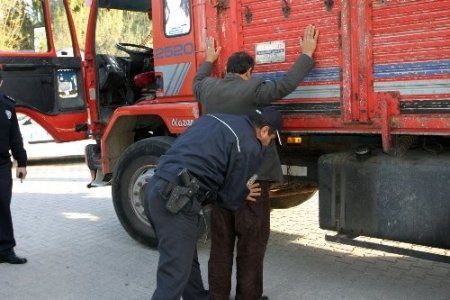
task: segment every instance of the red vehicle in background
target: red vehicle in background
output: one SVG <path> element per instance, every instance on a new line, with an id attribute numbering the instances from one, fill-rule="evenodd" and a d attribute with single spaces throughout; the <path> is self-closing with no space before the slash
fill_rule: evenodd
<path id="1" fill-rule="evenodd" d="M 43 127 L 59 142 L 90 138 L 96 142 L 86 148 L 87 163 L 94 179 L 90 186 L 112 185 L 113 201 L 119 220 L 131 236 L 143 243 L 154 245 L 156 240 L 142 207 L 143 188 L 155 169 L 157 160 L 168 148 L 174 139 L 198 118 L 201 110 L 192 93 L 192 79 L 204 57 L 206 37 L 212 36 L 223 49 L 215 69 L 215 77 L 224 75 L 227 57 L 235 51 L 246 50 L 256 57 L 254 76 L 277 78 L 284 74 L 298 56 L 298 38 L 306 24 L 313 24 L 322 31 L 315 57 L 315 68 L 294 92 L 275 103 L 284 116 L 283 146 L 279 150 L 287 183 L 272 190 L 273 207 L 288 207 L 303 202 L 319 188 L 320 227 L 352 236 L 364 235 L 450 249 L 450 185 L 446 182 L 450 176 L 449 136 L 450 130 L 450 1 L 424 1 L 402 0 L 382 1 L 340 0 L 331 1 L 215 0 L 210 1 L 184 0 L 158 1 L 92 0 L 82 60 L 68 1 L 64 0 L 36 1 L 32 30 L 34 48 L 0 51 L 0 57 L 5 83 L 1 90 L 17 99 L 17 110 L 29 116 Z M 66 11 L 67 27 L 56 26 L 54 18 L 55 5 Z M 119 33 L 105 25 L 118 14 L 126 20 Z M 57 36 L 65 36 L 64 43 L 58 44 Z"/>

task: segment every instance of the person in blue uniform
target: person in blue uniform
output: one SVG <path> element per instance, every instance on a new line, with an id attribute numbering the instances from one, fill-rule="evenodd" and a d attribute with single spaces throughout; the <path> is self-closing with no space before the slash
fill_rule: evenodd
<path id="1" fill-rule="evenodd" d="M 10 156 L 10 150 L 13 157 L 17 162 L 16 177 L 23 179 L 27 176 L 26 166 L 27 160 L 27 153 L 23 146 L 23 143 L 15 110 L 15 103 L 14 99 L 6 95 L 0 93 L 0 263 L 23 264 L 27 262 L 27 260 L 16 255 L 14 251 L 16 244 L 14 237 L 12 219 L 10 207 L 12 192 L 12 164 Z M 2 83 L 2 79 L 0 74 L 0 87 Z"/>
<path id="2" fill-rule="evenodd" d="M 254 201 L 261 191 L 258 185 L 246 182 L 257 172 L 261 163 L 263 150 L 277 135 L 277 130 L 282 129 L 282 118 L 280 113 L 271 106 L 253 112 L 250 116 L 221 114 L 208 114 L 200 118 L 180 136 L 176 140 L 171 148 L 158 161 L 157 170 L 145 189 L 144 209 L 155 230 L 158 241 L 159 260 L 157 274 L 157 286 L 152 298 L 154 300 L 179 300 L 182 296 L 184 300 L 195 300 L 210 299 L 209 292 L 204 289 L 196 249 L 201 207 L 206 203 L 219 201 L 220 205 L 230 210 L 237 210 L 243 201 Z"/>

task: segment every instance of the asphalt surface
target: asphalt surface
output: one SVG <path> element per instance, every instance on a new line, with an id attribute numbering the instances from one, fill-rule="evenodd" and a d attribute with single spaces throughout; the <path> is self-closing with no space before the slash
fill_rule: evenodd
<path id="1" fill-rule="evenodd" d="M 34 163 L 29 166 L 27 179 L 22 183 L 15 179 L 12 207 L 17 244 L 16 253 L 29 259 L 26 265 L 0 264 L 0 299 L 62 299 L 149 299 L 155 287 L 155 272 L 158 259 L 157 251 L 144 247 L 130 238 L 120 225 L 113 208 L 110 187 L 87 189 L 89 173 L 83 163 L 79 161 L 84 142 L 56 145 L 52 143 L 26 146 Z M 272 299 L 284 300 L 317 299 L 450 299 L 450 264 L 329 242 L 324 239 L 325 234 L 334 234 L 318 228 L 318 200 L 317 196 L 298 207 L 285 210 L 273 210 L 271 214 L 271 234 L 265 262 L 265 294 Z M 450 257 L 450 251 L 446 250 L 374 240 L 386 245 L 392 245 Z M 206 286 L 207 278 L 208 242 L 199 241 L 199 257 Z M 47 157 L 57 157 L 55 161 L 45 159 L 44 164 L 38 162 Z"/>

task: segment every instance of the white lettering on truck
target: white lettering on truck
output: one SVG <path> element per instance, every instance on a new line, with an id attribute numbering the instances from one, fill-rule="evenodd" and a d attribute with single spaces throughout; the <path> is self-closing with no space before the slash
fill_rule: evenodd
<path id="1" fill-rule="evenodd" d="M 173 118 L 171 122 L 171 125 L 175 127 L 188 127 L 192 125 L 194 121 L 193 119 L 181 119 Z"/>

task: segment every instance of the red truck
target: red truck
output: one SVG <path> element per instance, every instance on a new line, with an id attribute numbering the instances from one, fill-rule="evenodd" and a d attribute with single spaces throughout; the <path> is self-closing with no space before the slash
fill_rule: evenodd
<path id="1" fill-rule="evenodd" d="M 168 148 L 174 139 L 199 117 L 201 110 L 192 93 L 192 80 L 200 64 L 204 61 L 206 38 L 211 36 L 224 48 L 215 68 L 215 76 L 224 76 L 227 56 L 236 51 L 244 49 L 256 57 L 254 76 L 277 78 L 282 77 L 300 53 L 298 39 L 306 25 L 314 24 L 321 32 L 316 53 L 314 69 L 294 92 L 274 103 L 284 115 L 283 146 L 279 148 L 286 183 L 273 191 L 274 205 L 280 207 L 302 202 L 319 189 L 319 218 L 321 227 L 352 236 L 363 235 L 450 249 L 450 157 L 449 146 L 450 126 L 450 1 L 436 0 L 328 0 L 324 1 L 266 0 L 172 0 L 168 1 L 146 0 L 88 0 L 90 8 L 83 59 L 78 43 L 69 0 L 32 1 L 34 9 L 21 29 L 29 31 L 27 45 L 0 51 L 0 60 L 4 81 L 1 91 L 17 99 L 17 111 L 27 115 L 47 130 L 58 143 L 89 138 L 96 142 L 86 147 L 86 160 L 93 177 L 90 187 L 112 184 L 112 198 L 118 218 L 129 234 L 142 243 L 154 245 L 156 241 L 153 231 L 143 212 L 142 200 L 143 188 L 155 169 L 157 160 Z M 106 26 L 108 20 L 124 21 L 122 31 L 133 32 L 133 38 Z M 60 26 L 54 15 L 63 9 L 67 26 Z M 116 47 L 119 51 L 104 50 Z M 114 19 L 119 13 L 123 19 Z"/>

